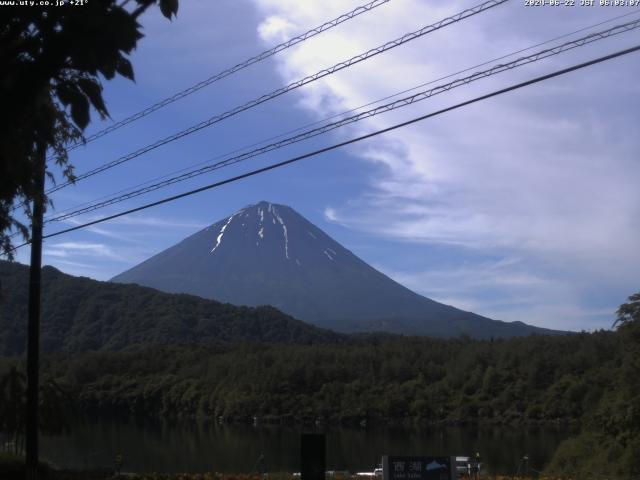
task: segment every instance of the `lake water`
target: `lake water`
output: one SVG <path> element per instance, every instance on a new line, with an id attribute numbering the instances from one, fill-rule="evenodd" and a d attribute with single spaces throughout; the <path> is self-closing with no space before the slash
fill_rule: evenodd
<path id="1" fill-rule="evenodd" d="M 140 472 L 203 472 L 210 471 L 244 473 L 253 472 L 259 455 L 264 454 L 263 471 L 299 471 L 299 433 L 314 431 L 293 427 L 237 425 L 140 425 L 130 421 L 86 421 L 75 426 L 67 435 L 41 438 L 41 457 L 61 467 L 76 468 L 113 467 L 115 455 L 121 453 L 124 459 L 123 471 Z M 470 455 L 474 452 L 480 452 L 487 473 L 514 474 L 526 453 L 529 457 L 531 467 L 539 471 L 550 459 L 560 442 L 570 435 L 568 431 L 545 428 L 475 427 L 427 428 L 369 428 L 365 429 L 327 428 L 327 468 L 332 470 L 371 471 L 384 454 L 409 455 Z"/>

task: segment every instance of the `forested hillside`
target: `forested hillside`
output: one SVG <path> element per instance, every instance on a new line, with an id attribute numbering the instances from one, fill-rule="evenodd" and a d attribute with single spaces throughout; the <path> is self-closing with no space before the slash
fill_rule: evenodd
<path id="1" fill-rule="evenodd" d="M 613 364 L 615 368 L 609 372 L 609 377 L 596 408 L 589 409 L 581 419 L 582 431 L 579 435 L 564 442 L 558 450 L 548 470 L 553 474 L 576 478 L 577 474 L 585 478 L 638 478 L 640 474 L 640 464 L 638 457 L 640 450 L 640 292 L 629 298 L 629 302 L 621 306 L 618 312 L 618 320 L 622 323 L 616 334 L 618 338 L 615 351 L 610 351 L 610 356 L 615 359 Z"/>
<path id="2" fill-rule="evenodd" d="M 210 421 L 245 421 L 363 425 L 387 423 L 450 424 L 470 423 L 571 425 L 582 432 L 561 445 L 547 471 L 566 478 L 603 478 L 593 472 L 605 472 L 608 478 L 628 478 L 640 472 L 635 452 L 640 451 L 640 321 L 622 326 L 617 332 L 584 333 L 570 336 L 541 336 L 493 341 L 363 337 L 348 345 L 333 344 L 299 345 L 249 344 L 208 346 L 152 347 L 137 351 L 95 352 L 73 355 L 47 355 L 44 376 L 53 379 L 75 398 L 77 410 L 93 416 L 121 416 L 182 421 L 198 417 Z M 0 375 L 21 360 L 4 357 L 0 362 Z"/>
<path id="3" fill-rule="evenodd" d="M 199 418 L 214 421 L 296 422 L 357 425 L 383 423 L 456 424 L 467 423 L 575 425 L 582 432 L 561 445 L 548 471 L 569 478 L 594 478 L 597 471 L 601 477 L 629 478 L 640 473 L 637 457 L 640 442 L 640 293 L 632 296 L 619 312 L 620 327 L 615 331 L 491 340 L 419 338 L 384 335 L 343 336 L 305 325 L 271 308 L 242 309 L 189 296 L 164 294 L 147 288 L 107 284 L 66 276 L 52 268 L 45 268 L 43 331 L 48 353 L 43 357 L 43 378 L 51 379 L 73 398 L 75 411 L 92 415 L 181 420 Z M 17 354 L 16 334 L 7 328 L 7 322 L 22 312 L 3 308 L 0 312 L 2 347 Z M 5 305 L 16 305 L 16 292 L 27 289 L 10 281 L 24 281 L 19 273 L 12 277 L 6 267 L 1 280 Z M 17 364 L 23 370 L 22 357 L 0 357 L 0 376 Z M 174 335 L 182 335 L 185 345 L 168 345 Z M 47 310 L 47 299 L 59 307 Z M 59 295 L 64 301 L 52 302 Z"/>
<path id="4" fill-rule="evenodd" d="M 253 308 L 234 306 L 183 294 L 169 294 L 145 287 L 100 282 L 86 278 L 69 276 L 51 267 L 44 267 L 42 274 L 41 350 L 45 353 L 52 352 L 72 353 L 99 350 L 136 349 L 152 345 L 205 344 L 245 341 L 310 344 L 320 342 L 342 342 L 346 337 L 332 332 L 308 325 L 268 306 Z M 28 266 L 0 261 L 0 355 L 20 355 L 26 347 L 26 336 Z"/>
<path id="5" fill-rule="evenodd" d="M 470 423 L 574 425 L 582 433 L 561 445 L 548 471 L 569 478 L 596 478 L 592 472 L 607 472 L 607 478 L 629 478 L 639 472 L 635 456 L 640 446 L 640 321 L 623 325 L 618 331 L 547 337 L 543 336 L 492 341 L 409 338 L 361 338 L 350 345 L 281 345 L 249 344 L 214 346 L 152 347 L 137 351 L 95 352 L 73 355 L 46 355 L 43 376 L 53 379 L 76 400 L 75 410 L 94 416 L 121 416 L 182 421 L 198 417 L 212 421 L 232 421 L 311 422 L 373 425 L 391 421 L 395 426 L 404 422 L 453 424 Z M 0 376 L 22 360 L 4 357 L 0 361 Z"/>
<path id="6" fill-rule="evenodd" d="M 445 340 L 409 338 L 382 341 L 362 340 L 351 345 L 317 345 L 313 346 L 248 344 L 223 347 L 163 347 L 131 352 L 106 352 L 47 357 L 48 373 L 75 392 L 82 409 L 101 414 L 147 416 L 159 418 L 203 418 L 247 421 L 256 416 L 265 421 L 323 421 L 333 423 L 379 422 L 404 420 L 451 423 L 487 422 L 520 424 L 525 423 L 575 422 L 594 409 L 611 386 L 611 380 L 620 373 L 622 342 L 620 335 L 608 332 L 560 337 L 534 337 L 501 341 Z"/>

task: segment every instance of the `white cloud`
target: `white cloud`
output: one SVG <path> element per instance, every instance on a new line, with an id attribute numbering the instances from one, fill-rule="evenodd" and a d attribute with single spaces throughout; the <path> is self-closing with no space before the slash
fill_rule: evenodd
<path id="1" fill-rule="evenodd" d="M 134 216 L 130 215 L 113 219 L 108 221 L 108 225 L 116 225 L 139 226 L 161 228 L 171 228 L 200 229 L 209 225 L 201 222 L 180 220 L 170 218 L 147 216 Z M 65 222 L 74 225 L 79 225 L 104 218 L 106 215 L 101 216 L 74 217 L 65 220 Z M 87 228 L 95 233 L 107 236 L 113 236 L 118 235 L 99 227 L 92 227 Z"/>
<path id="2" fill-rule="evenodd" d="M 258 29 L 260 37 L 270 42 L 276 43 L 276 42 L 280 43 L 292 37 L 292 33 L 296 31 L 296 26 L 286 19 L 276 16 L 270 16 L 260 24 Z"/>
<path id="3" fill-rule="evenodd" d="M 342 205 L 330 205 L 325 211 L 326 219 L 396 240 L 451 245 L 480 252 L 500 252 L 525 258 L 522 264 L 503 267 L 499 276 L 489 278 L 478 271 L 462 271 L 453 265 L 450 272 L 423 272 L 423 279 L 434 278 L 448 290 L 439 297 L 479 305 L 485 281 L 494 284 L 493 296 L 501 292 L 506 306 L 527 287 L 536 290 L 535 300 L 526 307 L 487 308 L 507 319 L 545 322 L 544 315 L 564 317 L 568 325 L 591 321 L 593 309 L 585 306 L 588 291 L 615 287 L 628 294 L 637 289 L 636 279 L 640 263 L 637 246 L 640 242 L 640 194 L 636 179 L 640 177 L 640 139 L 631 129 L 636 113 L 629 103 L 637 87 L 638 63 L 631 58 L 625 58 L 506 95 L 396 131 L 354 149 L 355 154 L 378 168 L 372 170 L 369 191 Z M 395 92 L 607 18 L 613 14 L 605 9 L 583 9 L 570 14 L 542 9 L 532 11 L 511 3 L 447 28 L 310 85 L 298 93 L 298 104 L 319 117 L 353 108 Z M 450 2 L 438 8 L 416 0 L 400 0 L 349 23 L 348 28 L 338 28 L 277 57 L 279 71 L 286 83 L 470 6 L 467 2 Z M 361 132 L 384 127 L 549 71 L 622 48 L 630 41 L 627 35 L 470 85 L 409 108 L 367 121 L 351 130 Z M 283 22 L 317 24 L 331 12 L 350 8 L 341 1 L 313 2 L 255 0 L 266 19 L 275 16 Z M 411 287 L 410 275 L 395 275 Z M 597 27 L 603 29 L 625 20 Z M 265 43 L 274 40 L 263 33 Z"/>
<path id="4" fill-rule="evenodd" d="M 161 228 L 173 228 L 196 229 L 200 229 L 209 225 L 203 222 L 179 220 L 170 218 L 146 216 L 126 216 L 114 219 L 113 223 L 117 224 L 154 227 Z"/>
<path id="5" fill-rule="evenodd" d="M 590 330 L 610 327 L 615 314 L 616 305 L 601 307 L 586 307 L 580 305 L 580 292 L 576 290 L 574 284 L 566 279 L 547 275 L 536 270 L 526 259 L 512 257 L 490 262 L 479 262 L 475 264 L 429 270 L 412 273 L 386 271 L 393 279 L 413 290 L 442 303 L 502 320 L 518 320 L 548 328 L 576 330 Z"/>
<path id="6" fill-rule="evenodd" d="M 79 269 L 82 271 L 89 269 L 89 270 L 95 268 L 95 266 L 88 263 L 84 263 L 66 260 L 64 260 L 59 258 L 55 260 L 58 265 L 64 265 L 65 267 L 69 267 L 77 269 Z"/>
<path id="7" fill-rule="evenodd" d="M 78 257 L 88 257 L 124 261 L 124 258 L 118 253 L 114 251 L 112 247 L 101 243 L 77 242 L 62 242 L 58 243 L 46 244 L 43 252 L 45 256 L 60 258 Z"/>

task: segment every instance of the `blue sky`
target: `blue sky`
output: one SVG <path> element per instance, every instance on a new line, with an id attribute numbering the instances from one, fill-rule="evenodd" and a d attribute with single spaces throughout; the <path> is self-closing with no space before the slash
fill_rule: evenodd
<path id="1" fill-rule="evenodd" d="M 638 130 L 640 54 L 635 54 L 489 100 L 341 150 L 153 209 L 46 241 L 43 261 L 68 273 L 106 280 L 244 206 L 262 200 L 289 205 L 369 263 L 406 286 L 433 299 L 495 318 L 575 331 L 610 327 L 616 307 L 638 288 L 640 229 L 640 137 Z M 640 9 L 631 7 L 527 7 L 514 0 L 307 86 L 52 195 L 57 212 L 186 167 L 514 51 L 623 14 L 638 13 L 579 34 L 573 38 L 637 18 Z M 338 0 L 316 2 L 293 0 L 182 0 L 177 20 L 170 23 L 155 11 L 141 19 L 146 36 L 132 57 L 137 81 L 116 80 L 105 84 L 105 95 L 112 120 L 92 122 L 88 134 L 365 2 Z M 469 1 L 431 2 L 412 0 L 392 0 L 387 4 L 203 90 L 72 153 L 78 174 L 354 55 L 477 4 Z M 474 83 L 409 107 L 356 125 L 76 219 L 86 221 L 202 185 L 417 116 L 502 87 L 638 43 L 638 30 Z M 28 264 L 28 249 L 21 249 L 17 259 Z M 73 224 L 47 225 L 47 234 Z"/>

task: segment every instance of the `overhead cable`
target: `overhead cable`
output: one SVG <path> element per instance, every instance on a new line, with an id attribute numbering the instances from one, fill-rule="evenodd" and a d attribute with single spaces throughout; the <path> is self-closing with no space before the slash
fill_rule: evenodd
<path id="1" fill-rule="evenodd" d="M 504 88 L 489 93 L 425 115 L 367 134 L 317 150 L 236 176 L 147 204 L 52 233 L 43 236 L 43 238 L 50 238 L 64 234 L 157 206 L 231 183 L 294 163 L 358 142 L 434 117 L 490 98 L 556 77 L 638 51 L 640 50 L 640 44 L 636 46 L 578 64 Z M 26 242 L 11 249 L 12 252 L 31 242 Z"/>
<path id="2" fill-rule="evenodd" d="M 104 164 L 92 170 L 76 176 L 75 180 L 62 183 L 49 189 L 46 193 L 50 194 L 68 186 L 95 175 L 138 157 L 159 147 L 172 142 L 203 129 L 237 114 L 280 96 L 288 92 L 349 67 L 430 33 L 504 3 L 510 0 L 488 0 L 483 3 L 410 33 L 406 34 L 399 38 L 367 51 L 285 86 L 225 112 L 214 116 L 179 132 L 173 134 L 110 162 Z"/>
<path id="3" fill-rule="evenodd" d="M 206 160 L 198 162 L 137 184 L 67 208 L 59 210 L 57 214 L 69 212 L 124 193 L 129 192 L 153 183 L 210 163 L 215 160 L 225 158 L 253 147 L 278 139 L 284 138 L 288 135 L 328 122 L 333 119 L 342 117 L 361 110 L 365 108 L 416 90 L 435 83 L 475 69 L 513 56 L 576 34 L 631 15 L 637 15 L 637 12 L 633 11 L 625 14 L 618 15 L 605 20 L 544 41 L 483 62 L 429 81 L 353 108 L 326 117 L 303 125 L 279 134 L 252 143 Z M 58 215 L 51 215 L 46 220 Z"/>
<path id="4" fill-rule="evenodd" d="M 166 106 L 190 95 L 206 87 L 254 64 L 258 63 L 302 42 L 351 19 L 389 2 L 391 0 L 373 0 L 333 19 L 290 39 L 220 72 L 150 106 L 103 129 L 89 136 L 82 141 L 69 145 L 67 152 L 106 135 L 122 127 L 138 120 Z"/>
<path id="5" fill-rule="evenodd" d="M 270 49 L 222 71 L 194 85 L 156 103 L 83 139 L 66 147 L 67 152 L 71 151 L 106 135 L 122 127 L 138 120 L 176 101 L 186 97 L 205 87 L 225 78 L 239 71 L 300 43 L 351 19 L 389 2 L 390 0 L 373 0 L 333 19 L 275 46 Z M 12 207 L 11 212 L 23 206 L 27 203 L 26 201 Z M 60 185 L 60 188 L 75 183 L 67 181 Z M 55 187 L 45 192 L 48 194 L 59 189 Z M 51 161 L 56 155 L 52 155 L 46 159 Z M 12 236 L 17 235 L 16 231 Z"/>
<path id="6" fill-rule="evenodd" d="M 414 94 L 357 114 L 298 134 L 210 165 L 190 171 L 154 184 L 66 213 L 47 219 L 45 223 L 56 221 L 61 221 L 136 197 L 152 191 L 205 174 L 246 160 L 283 147 L 317 136 L 347 125 L 416 103 L 475 81 L 550 57 L 606 38 L 640 28 L 640 18 L 636 20 L 585 36 L 572 41 L 525 56 L 503 64 L 499 64 L 485 70 Z"/>

